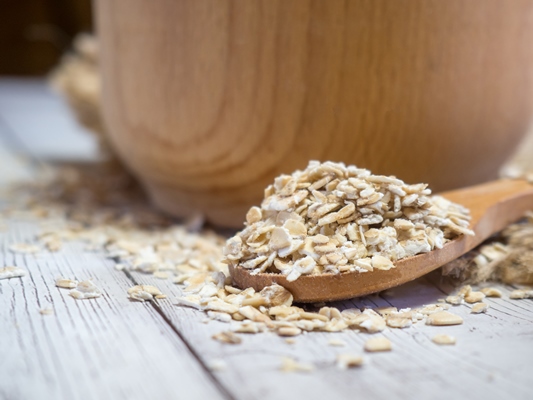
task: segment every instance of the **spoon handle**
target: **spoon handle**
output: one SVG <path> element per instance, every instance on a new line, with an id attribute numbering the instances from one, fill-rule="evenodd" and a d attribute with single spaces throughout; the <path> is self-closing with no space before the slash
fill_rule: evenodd
<path id="1" fill-rule="evenodd" d="M 533 185 L 524 180 L 515 180 L 504 179 L 439 194 L 449 200 L 462 205 L 470 209 L 472 219 L 469 227 L 474 230 L 475 236 L 464 237 L 464 252 L 468 251 L 476 246 L 495 233 L 521 218 L 528 211 L 533 210 Z"/>

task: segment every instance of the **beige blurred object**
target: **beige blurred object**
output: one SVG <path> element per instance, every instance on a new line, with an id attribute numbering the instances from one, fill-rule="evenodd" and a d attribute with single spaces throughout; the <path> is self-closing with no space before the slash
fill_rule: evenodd
<path id="1" fill-rule="evenodd" d="M 74 112 L 79 122 L 97 136 L 101 150 L 107 155 L 111 154 L 105 129 L 102 121 L 101 102 L 101 77 L 99 69 L 99 48 L 97 40 L 92 34 L 82 33 L 75 37 L 72 51 L 63 56 L 60 63 L 52 72 L 50 76 L 50 82 L 53 88 L 64 96 L 69 105 Z"/>
<path id="2" fill-rule="evenodd" d="M 103 110 L 111 141 L 120 157 L 141 180 L 158 206 L 178 216 L 200 211 L 215 224 L 240 226 L 248 207 L 261 201 L 263 189 L 275 176 L 305 167 L 309 159 L 341 161 L 371 169 L 374 173 L 395 174 L 408 182 L 428 182 L 436 192 L 492 179 L 526 131 L 532 113 L 533 77 L 533 0 L 513 1 L 486 0 L 482 3 L 457 0 L 362 1 L 246 0 L 193 1 L 177 0 L 99 0 L 96 9 L 103 78 Z"/>
<path id="3" fill-rule="evenodd" d="M 533 123 L 529 128 L 527 133 L 513 154 L 503 167 L 500 174 L 502 177 L 513 178 L 525 178 L 533 183 Z"/>

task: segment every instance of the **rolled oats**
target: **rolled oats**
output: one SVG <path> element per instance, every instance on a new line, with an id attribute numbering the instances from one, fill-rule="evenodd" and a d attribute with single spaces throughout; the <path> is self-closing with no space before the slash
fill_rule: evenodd
<path id="1" fill-rule="evenodd" d="M 42 249 L 39 246 L 25 243 L 16 243 L 9 246 L 9 249 L 11 252 L 25 254 L 33 254 L 38 252 Z"/>
<path id="2" fill-rule="evenodd" d="M 339 369 L 344 370 L 355 367 L 359 367 L 363 365 L 364 361 L 363 357 L 361 356 L 348 353 L 343 353 L 345 354 L 341 354 L 337 355 L 337 362 L 336 364 Z"/>
<path id="3" fill-rule="evenodd" d="M 487 287 L 489 288 L 484 288 L 480 290 L 486 297 L 491 297 L 500 298 L 502 297 L 502 293 L 499 289 L 491 287 Z"/>
<path id="4" fill-rule="evenodd" d="M 233 344 L 240 344 L 242 341 L 242 339 L 234 333 L 230 331 L 222 331 L 212 336 L 213 339 L 218 341 L 222 343 Z"/>
<path id="5" fill-rule="evenodd" d="M 100 297 L 102 293 L 99 288 L 95 286 L 93 282 L 89 280 L 83 281 L 78 284 L 75 289 L 70 290 L 69 293 L 70 296 L 76 299 L 90 299 Z"/>
<path id="6" fill-rule="evenodd" d="M 288 357 L 284 357 L 281 364 L 280 369 L 283 372 L 310 372 L 314 371 L 315 368 L 313 364 L 297 362 L 297 361 L 293 359 Z"/>
<path id="7" fill-rule="evenodd" d="M 450 295 L 452 296 L 447 296 L 445 300 L 447 304 L 448 303 L 454 305 L 459 305 L 463 303 L 463 297 L 458 295 Z"/>
<path id="8" fill-rule="evenodd" d="M 228 366 L 226 362 L 222 359 L 213 359 L 209 361 L 208 361 L 207 365 L 210 370 L 216 372 L 221 372 L 227 370 Z"/>
<path id="9" fill-rule="evenodd" d="M 348 271 L 367 272 L 394 268 L 394 261 L 442 247 L 445 242 L 463 234 L 474 234 L 467 229 L 470 217 L 467 209 L 438 196 L 428 197 L 431 192 L 425 184 L 408 185 L 394 177 L 372 175 L 369 171 L 340 163 L 311 161 L 305 170 L 278 177 L 265 191 L 265 198 L 260 207 L 253 206 L 246 215 L 246 228 L 227 241 L 224 250 L 224 263 L 249 269 L 253 275 L 261 272 L 285 274 L 288 281 L 293 281 L 304 275 L 328 273 L 336 274 Z"/>
<path id="10" fill-rule="evenodd" d="M 530 290 L 518 289 L 512 291 L 509 297 L 511 299 L 533 299 L 533 290 Z"/>
<path id="11" fill-rule="evenodd" d="M 0 280 L 4 279 L 8 279 L 18 277 L 22 277 L 28 274 L 27 273 L 24 269 L 18 267 L 12 266 L 5 266 L 7 267 L 0 268 Z"/>
<path id="12" fill-rule="evenodd" d="M 232 286 L 226 264 L 246 265 L 252 273 L 267 272 L 281 272 L 292 281 L 303 275 L 352 271 L 367 273 L 380 269 L 394 268 L 394 260 L 442 247 L 445 242 L 464 232 L 468 222 L 467 211 L 438 197 L 429 197 L 430 192 L 425 185 L 407 185 L 395 178 L 374 177 L 367 171 L 332 163 L 311 163 L 308 170 L 301 172 L 298 179 L 288 176 L 278 180 L 267 191 L 265 202 L 261 207 L 254 207 L 247 213 L 245 229 L 226 242 L 219 236 L 207 231 L 192 233 L 183 226 L 175 225 L 147 209 L 125 190 L 117 190 L 112 186 L 103 189 L 102 196 L 125 196 L 126 212 L 120 208 L 109 210 L 109 203 L 92 194 L 86 197 L 79 188 L 86 183 L 83 179 L 70 177 L 65 181 L 78 183 L 40 188 L 39 199 L 48 208 L 58 211 L 64 219 L 62 227 L 44 227 L 35 244 L 15 246 L 15 250 L 30 252 L 44 248 L 52 250 L 69 241 L 82 239 L 90 251 L 103 250 L 116 264 L 115 269 L 151 274 L 156 278 L 167 278 L 182 286 L 183 295 L 175 301 L 176 305 L 191 307 L 206 313 L 206 322 L 223 321 L 232 330 L 215 335 L 215 339 L 229 344 L 242 341 L 234 332 L 258 333 L 268 331 L 287 337 L 286 343 L 294 343 L 292 336 L 312 331 L 337 332 L 350 329 L 354 332 L 368 333 L 379 332 L 389 328 L 405 328 L 425 319 L 433 324 L 442 323 L 442 314 L 449 304 L 431 304 L 414 310 L 389 307 L 363 311 L 354 308 L 341 311 L 336 307 L 321 305 L 304 309 L 292 305 L 293 295 L 282 286 L 273 285 L 256 292 L 253 288 L 242 289 Z M 129 296 L 143 300 L 166 297 L 146 284 L 130 288 Z M 497 246 L 483 249 L 476 262 L 488 265 L 509 251 Z M 92 283 L 82 282 L 70 294 L 77 298 L 99 297 L 101 293 Z M 490 297 L 485 288 L 476 293 L 466 286 L 450 304 L 457 303 L 480 292 Z M 378 343 L 365 346 L 372 352 L 384 340 L 390 350 L 390 343 L 384 338 L 376 338 Z M 512 294 L 516 298 L 533 297 L 527 289 Z M 28 204 L 28 209 L 37 215 L 43 215 L 43 211 Z M 330 340 L 329 345 L 346 345 L 342 340 Z M 444 319 L 446 323 L 457 322 L 458 315 Z M 56 193 L 68 193 L 68 198 L 58 198 Z M 73 282 L 62 287 L 73 288 Z"/>
<path id="13" fill-rule="evenodd" d="M 128 290 L 128 297 L 133 300 L 141 301 L 142 302 L 148 300 L 152 300 L 158 296 L 163 296 L 159 289 L 153 286 L 149 285 L 136 285 Z"/>
<path id="14" fill-rule="evenodd" d="M 302 330 L 296 327 L 280 327 L 277 331 L 278 335 L 281 336 L 297 336 L 301 334 L 302 332 Z"/>
<path id="15" fill-rule="evenodd" d="M 328 341 L 328 345 L 333 346 L 339 347 L 343 347 L 346 346 L 346 342 L 342 341 L 344 340 L 336 339 L 331 339 Z"/>
<path id="16" fill-rule="evenodd" d="M 61 277 L 60 277 L 56 279 L 55 284 L 58 287 L 62 288 L 73 289 L 77 287 L 79 283 L 77 280 L 70 279 Z"/>
<path id="17" fill-rule="evenodd" d="M 437 344 L 442 345 L 455 345 L 456 343 L 456 338 L 453 336 L 448 335 L 444 334 L 439 334 L 434 336 L 433 335 L 432 341 Z"/>
<path id="18" fill-rule="evenodd" d="M 392 345 L 390 341 L 390 340 L 385 337 L 373 337 L 375 338 L 371 338 L 366 341 L 364 347 L 365 351 L 370 352 L 374 352 L 389 351 L 392 349 Z"/>
<path id="19" fill-rule="evenodd" d="M 41 315 L 52 315 L 54 314 L 54 310 L 51 308 L 43 308 L 39 310 L 39 311 Z"/>
<path id="20" fill-rule="evenodd" d="M 488 311 L 489 305 L 485 303 L 480 302 L 473 305 L 471 309 L 471 313 L 477 314 L 480 313 L 484 313 Z"/>
<path id="21" fill-rule="evenodd" d="M 464 298 L 464 299 L 466 302 L 471 304 L 480 302 L 481 301 L 486 297 L 486 295 L 480 291 L 470 291 Z"/>
<path id="22" fill-rule="evenodd" d="M 463 323 L 463 319 L 459 316 L 451 313 L 447 311 L 438 311 L 427 316 L 426 323 L 427 325 L 444 326 L 454 325 L 458 325 Z"/>

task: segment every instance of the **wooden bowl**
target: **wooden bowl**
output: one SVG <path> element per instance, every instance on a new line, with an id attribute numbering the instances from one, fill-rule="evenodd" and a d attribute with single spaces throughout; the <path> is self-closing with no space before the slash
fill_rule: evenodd
<path id="1" fill-rule="evenodd" d="M 310 159 L 341 161 L 371 169 L 374 173 L 393 174 L 409 182 L 428 182 L 434 190 L 445 190 L 493 179 L 526 130 L 532 114 L 533 52 L 533 1 L 486 0 L 481 3 L 458 0 L 438 1 L 423 0 L 383 1 L 226 0 L 98 0 L 96 12 L 102 51 L 104 114 L 115 150 L 148 190 L 154 202 L 165 211 L 181 216 L 200 211 L 215 224 L 240 227 L 249 206 L 260 202 L 264 188 L 277 175 L 305 167 Z"/>

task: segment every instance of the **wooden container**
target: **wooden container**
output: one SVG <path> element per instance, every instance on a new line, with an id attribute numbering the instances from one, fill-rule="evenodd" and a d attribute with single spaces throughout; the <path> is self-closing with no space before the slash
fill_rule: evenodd
<path id="1" fill-rule="evenodd" d="M 104 93 L 104 115 L 117 153 L 144 184 L 157 206 L 178 216 L 200 210 L 215 224 L 241 226 L 247 207 L 260 202 L 264 187 L 279 174 L 305 167 L 309 159 L 342 161 L 371 169 L 374 173 L 393 174 L 409 182 L 427 182 L 438 191 L 492 179 L 525 132 L 532 114 L 533 76 L 533 1 L 517 1 L 348 0 L 344 1 L 266 0 L 99 0 L 96 9 L 98 33 L 101 40 Z"/>

